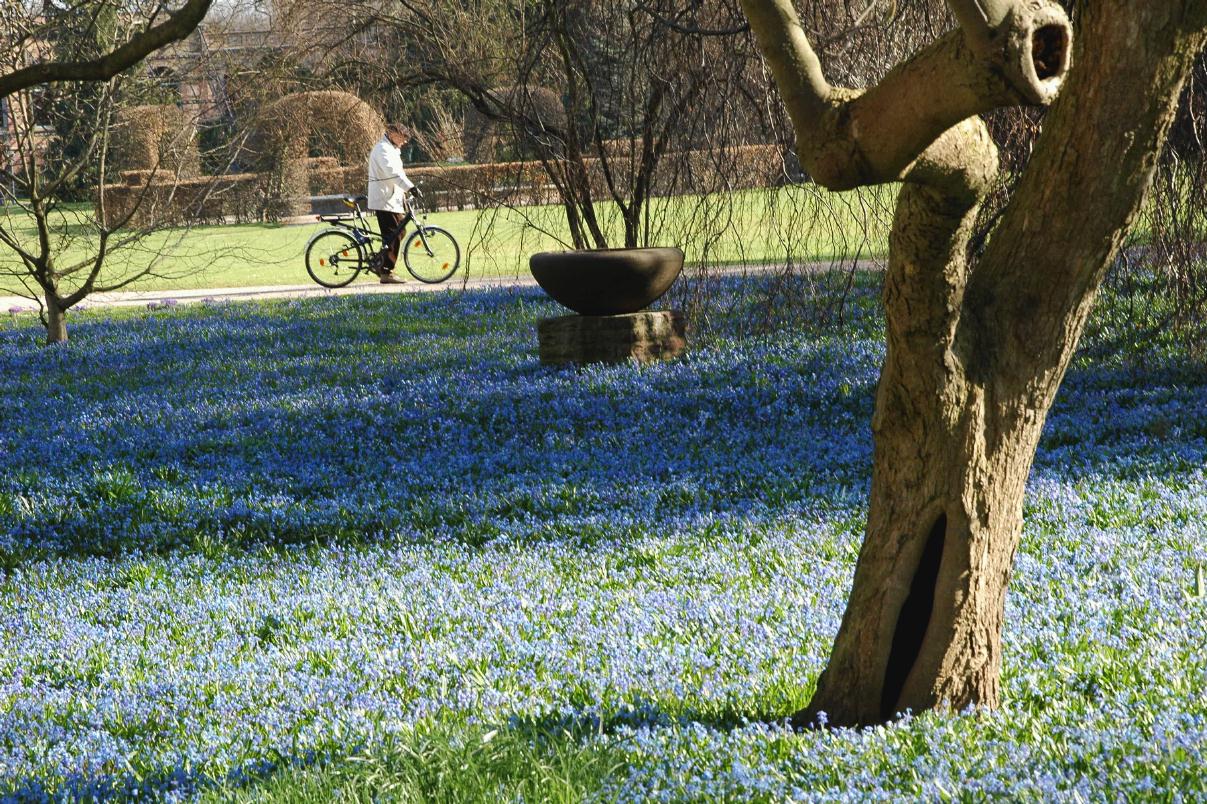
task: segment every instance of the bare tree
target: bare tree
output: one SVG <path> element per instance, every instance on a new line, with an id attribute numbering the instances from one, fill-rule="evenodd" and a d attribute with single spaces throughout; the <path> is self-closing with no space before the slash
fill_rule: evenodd
<path id="1" fill-rule="evenodd" d="M 845 616 L 815 696 L 795 722 L 814 723 L 823 711 L 832 725 L 882 722 L 901 711 L 998 703 L 1005 592 L 1021 530 L 1024 489 L 1045 417 L 1062 380 L 1102 280 L 1142 202 L 1186 77 L 1207 35 L 1207 3 L 1200 0 L 1098 0 L 1079 4 L 1077 45 L 1062 7 L 1044 0 L 949 0 L 961 25 L 863 91 L 832 87 L 790 0 L 741 0 L 792 118 L 802 160 L 818 182 L 837 188 L 903 181 L 894 220 L 884 294 L 888 342 L 873 419 L 875 453 L 868 523 Z M 1026 170 L 978 259 L 967 257 L 975 215 L 998 173 L 998 155 L 980 114 L 999 107 L 1049 103 L 1060 90 Z"/>
<path id="2" fill-rule="evenodd" d="M 37 11 L 27 5 L 4 6 L 15 24 L 0 53 L 0 87 L 26 89 L 0 98 L 5 105 L 7 129 L 0 141 L 6 152 L 0 164 L 0 181 L 14 192 L 0 219 L 0 276 L 9 288 L 38 302 L 49 344 L 67 340 L 66 312 L 93 292 L 117 289 L 158 270 L 171 256 L 163 238 L 151 249 L 146 237 L 156 226 L 145 221 L 131 226 L 137 204 L 116 214 L 107 209 L 104 182 L 110 174 L 110 144 L 124 79 L 109 72 L 153 43 L 175 41 L 185 23 L 197 24 L 195 1 L 157 25 L 167 7 L 157 4 L 145 18 L 122 14 L 111 3 L 80 3 L 57 6 L 47 4 Z M 196 159 L 170 159 L 150 172 L 160 186 L 173 186 L 182 166 L 196 163 Z M 169 147 L 180 150 L 195 149 L 191 125 L 178 132 Z M 69 203 L 82 185 L 97 202 L 94 210 Z"/>
<path id="3" fill-rule="evenodd" d="M 81 92 L 75 84 L 57 84 L 39 93 L 37 113 L 14 118 L 15 149 L 13 162 L 0 168 L 0 181 L 16 191 L 0 215 L 0 287 L 33 300 L 39 307 L 49 344 L 67 340 L 66 312 L 94 293 L 115 291 L 149 276 L 178 275 L 183 271 L 175 259 L 187 227 L 168 232 L 163 225 L 178 223 L 175 203 L 202 204 L 212 184 L 207 182 L 176 199 L 175 194 L 192 174 L 186 168 L 196 164 L 195 127 L 190 121 L 163 143 L 165 151 L 131 201 L 110 209 L 111 193 L 100 180 L 109 173 L 119 90 L 117 81 L 91 85 L 97 92 Z M 76 203 L 69 192 L 81 175 L 90 175 L 88 194 L 95 203 Z M 58 137 L 70 137 L 79 150 L 68 152 L 56 142 Z M 53 124 L 59 132 L 48 139 L 44 131 Z"/>
<path id="4" fill-rule="evenodd" d="M 1132 296 L 1145 300 L 1145 309 L 1159 312 L 1148 321 L 1135 320 L 1126 333 L 1138 342 L 1150 341 L 1161 330 L 1170 330 L 1182 339 L 1189 353 L 1207 357 L 1207 305 L 1207 165 L 1203 109 L 1207 101 L 1207 58 L 1200 57 L 1183 93 L 1181 107 L 1168 143 L 1158 163 L 1153 192 L 1143 211 L 1141 224 L 1112 279 L 1115 287 Z"/>
<path id="5" fill-rule="evenodd" d="M 649 202 L 653 197 L 725 189 L 724 165 L 687 162 L 685 152 L 710 150 L 718 164 L 733 147 L 752 143 L 775 144 L 777 133 L 765 102 L 766 83 L 752 50 L 738 37 L 744 23 L 732 0 L 684 4 L 670 0 L 592 0 L 578 4 L 557 0 L 460 0 L 450 3 L 427 0 L 400 0 L 394 13 L 383 15 L 370 6 L 363 16 L 397 31 L 401 70 L 394 81 L 410 86 L 432 84 L 456 90 L 481 119 L 492 123 L 518 145 L 509 157 L 537 165 L 560 210 L 572 244 L 578 248 L 637 245 L 649 241 L 659 228 Z M 614 208 L 618 226 L 607 219 Z"/>

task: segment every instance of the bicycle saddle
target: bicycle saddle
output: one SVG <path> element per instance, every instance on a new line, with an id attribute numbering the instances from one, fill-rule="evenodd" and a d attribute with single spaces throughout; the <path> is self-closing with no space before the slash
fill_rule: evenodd
<path id="1" fill-rule="evenodd" d="M 367 205 L 367 196 L 362 195 L 358 196 L 344 196 L 343 201 L 349 207 L 357 206 L 364 207 Z"/>

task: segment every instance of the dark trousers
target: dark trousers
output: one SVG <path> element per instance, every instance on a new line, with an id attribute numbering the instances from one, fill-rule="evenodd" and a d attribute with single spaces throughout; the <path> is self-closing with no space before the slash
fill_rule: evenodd
<path id="1" fill-rule="evenodd" d="M 398 242 L 404 220 L 404 215 L 400 213 L 377 210 L 376 215 L 383 241 L 383 273 L 389 273 L 393 271 L 397 260 L 399 243 Z"/>

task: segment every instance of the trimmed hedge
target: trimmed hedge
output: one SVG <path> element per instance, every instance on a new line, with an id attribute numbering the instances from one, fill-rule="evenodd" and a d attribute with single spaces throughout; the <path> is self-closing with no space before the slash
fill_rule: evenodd
<path id="1" fill-rule="evenodd" d="M 249 142 L 255 146 L 246 150 L 245 157 L 262 172 L 268 174 L 268 217 L 277 218 L 305 214 L 309 209 L 308 203 L 310 170 L 307 162 L 311 147 L 340 156 L 340 161 L 351 166 L 363 162 L 384 131 L 385 122 L 375 110 L 354 94 L 336 91 L 313 91 L 291 94 L 267 105 L 261 111 Z"/>
<path id="2" fill-rule="evenodd" d="M 495 121 L 471 105 L 466 115 L 463 137 L 463 152 L 467 161 L 477 163 L 492 163 L 500 156 L 499 151 L 505 151 L 507 156 L 528 156 L 535 152 L 529 135 L 509 121 L 514 119 L 527 120 L 534 127 L 565 130 L 567 118 L 561 98 L 549 88 L 521 85 L 492 89 L 487 94 L 487 102 L 496 106 L 502 115 L 509 120 Z"/>
<path id="3" fill-rule="evenodd" d="M 267 205 L 267 174 L 248 173 L 186 179 L 173 183 L 128 183 L 104 186 L 104 225 L 111 228 L 118 225 L 148 228 L 155 226 L 171 226 L 195 223 L 220 223 L 232 220 L 241 222 L 265 220 L 264 211 Z"/>
<path id="4" fill-rule="evenodd" d="M 111 224 L 145 199 L 132 220 L 137 225 L 203 222 L 274 220 L 280 218 L 279 186 L 272 172 L 242 174 L 185 180 L 173 185 L 145 187 L 146 172 L 133 171 L 123 174 L 124 184 L 106 186 L 106 219 Z M 470 165 L 418 165 L 407 169 L 408 176 L 422 187 L 425 205 L 440 209 L 464 209 L 496 204 L 530 205 L 556 202 L 557 194 L 541 164 L 533 162 L 508 162 Z M 747 145 L 719 151 L 690 151 L 665 153 L 653 195 L 720 192 L 774 186 L 785 182 L 783 151 L 777 145 Z M 296 205 L 297 215 L 309 213 L 309 195 L 363 195 L 367 187 L 367 166 L 340 166 L 332 156 L 295 161 L 299 175 L 290 179 L 307 190 L 296 197 L 305 203 Z M 587 159 L 586 164 L 595 199 L 609 198 L 604 174 L 597 159 Z M 624 177 L 633 163 L 618 144 L 609 165 L 614 175 Z"/>
<path id="5" fill-rule="evenodd" d="M 201 163 L 197 143 L 197 130 L 193 120 L 181 109 L 173 105 L 148 105 L 119 109 L 112 131 L 111 151 L 113 164 L 118 171 L 158 171 L 174 178 L 192 178 L 201 174 Z"/>

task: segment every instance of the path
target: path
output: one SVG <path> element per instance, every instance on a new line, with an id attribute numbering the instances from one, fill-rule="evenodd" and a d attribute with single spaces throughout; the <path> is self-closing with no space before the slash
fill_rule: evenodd
<path id="1" fill-rule="evenodd" d="M 384 285 L 372 282 L 359 282 L 343 288 L 329 289 L 313 284 L 177 290 L 120 291 L 91 294 L 82 304 L 87 307 L 153 306 L 218 301 L 248 301 L 389 293 L 413 293 L 446 290 L 466 290 L 505 287 L 536 286 L 532 277 L 505 277 L 501 278 L 455 279 L 443 284 L 427 284 L 412 280 L 398 285 Z M 711 276 L 769 271 L 782 269 L 781 265 L 731 265 L 706 269 Z M 0 295 L 0 315 L 17 309 L 33 311 L 37 306 L 27 298 L 10 295 Z M 809 271 L 828 270 L 834 266 L 831 262 L 807 266 Z M 874 268 L 873 261 L 860 261 L 860 269 Z"/>
<path id="2" fill-rule="evenodd" d="M 177 290 L 121 291 L 91 294 L 82 304 L 87 307 L 151 306 L 194 303 L 212 301 L 255 301 L 259 300 L 390 293 L 412 293 L 454 289 L 471 289 L 536 285 L 531 278 L 508 278 L 504 279 L 473 279 L 433 285 L 414 281 L 393 285 L 363 282 L 337 289 L 326 289 L 315 284 L 299 285 L 283 285 Z M 31 310 L 36 307 L 29 299 L 10 295 L 0 295 L 0 313 L 8 312 L 15 307 Z"/>

